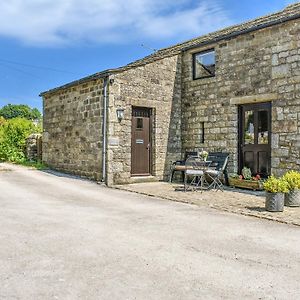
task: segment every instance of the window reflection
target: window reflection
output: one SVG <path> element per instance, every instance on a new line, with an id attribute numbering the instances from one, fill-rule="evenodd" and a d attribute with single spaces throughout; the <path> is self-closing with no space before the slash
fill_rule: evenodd
<path id="1" fill-rule="evenodd" d="M 268 112 L 266 111 L 258 111 L 258 144 L 268 144 Z"/>
<path id="2" fill-rule="evenodd" d="M 246 111 L 245 114 L 245 121 L 244 138 L 244 144 L 254 144 L 254 112 L 252 111 Z"/>
<path id="3" fill-rule="evenodd" d="M 198 53 L 194 55 L 194 79 L 196 79 L 206 77 L 215 76 L 215 52 L 216 51 L 212 50 L 211 51 L 203 52 Z"/>

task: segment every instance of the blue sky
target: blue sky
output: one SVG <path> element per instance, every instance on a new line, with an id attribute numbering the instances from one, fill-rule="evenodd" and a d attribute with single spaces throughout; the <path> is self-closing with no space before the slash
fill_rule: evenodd
<path id="1" fill-rule="evenodd" d="M 25 104 L 42 109 L 42 101 L 38 93 L 102 70 L 121 66 L 147 55 L 151 54 L 151 49 L 158 49 L 178 43 L 230 25 L 236 24 L 283 9 L 287 5 L 299 1 L 277 0 L 266 1 L 258 0 L 245 1 L 237 0 L 137 0 L 112 0 L 108 1 L 100 0 L 12 0 L 0 2 L 0 107 L 8 103 Z"/>

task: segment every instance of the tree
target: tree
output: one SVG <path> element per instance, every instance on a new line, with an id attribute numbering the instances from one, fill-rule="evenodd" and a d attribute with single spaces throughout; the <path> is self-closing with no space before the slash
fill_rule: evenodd
<path id="1" fill-rule="evenodd" d="M 36 108 L 34 108 L 31 110 L 32 118 L 32 119 L 36 120 L 37 119 L 41 119 L 41 115 L 40 111 Z"/>
<path id="2" fill-rule="evenodd" d="M 36 108 L 31 108 L 27 105 L 21 104 L 19 105 L 7 104 L 0 109 L 0 116 L 4 117 L 6 119 L 11 119 L 15 118 L 20 117 L 30 120 L 32 120 L 41 119 L 41 115 L 40 111 Z"/>
<path id="3" fill-rule="evenodd" d="M 26 138 L 32 133 L 41 132 L 41 128 L 37 126 L 30 120 L 23 118 L 14 118 L 4 121 L 0 126 L 0 161 L 22 162 L 25 161 L 25 146 Z"/>

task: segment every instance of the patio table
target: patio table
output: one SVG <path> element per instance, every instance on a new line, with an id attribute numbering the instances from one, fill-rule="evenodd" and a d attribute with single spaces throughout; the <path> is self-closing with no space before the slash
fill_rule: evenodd
<path id="1" fill-rule="evenodd" d="M 205 171 L 207 171 L 212 161 L 207 161 L 203 160 L 198 157 L 191 157 L 187 162 L 186 168 L 184 176 L 184 190 L 187 191 L 188 184 L 187 179 L 188 176 L 192 176 L 192 180 L 190 184 L 188 185 L 193 186 L 194 186 L 194 189 L 198 188 L 202 190 L 205 189 L 205 183 L 207 183 L 205 177 Z"/>

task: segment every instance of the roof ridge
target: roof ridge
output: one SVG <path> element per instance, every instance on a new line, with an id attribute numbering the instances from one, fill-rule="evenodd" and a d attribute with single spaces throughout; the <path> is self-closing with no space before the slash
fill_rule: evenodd
<path id="1" fill-rule="evenodd" d="M 295 2 L 297 3 L 293 3 L 286 6 L 283 10 L 288 10 L 292 8 L 296 8 L 299 7 L 300 9 L 300 2 Z"/>
<path id="2" fill-rule="evenodd" d="M 253 31 L 261 29 L 263 25 L 270 26 L 293 19 L 300 18 L 300 2 L 295 3 L 287 6 L 282 10 L 249 20 L 241 23 L 229 26 L 222 29 L 193 38 L 171 46 L 160 49 L 154 53 L 120 67 L 100 72 L 94 74 L 53 89 L 40 94 L 43 95 L 46 93 L 58 90 L 80 82 L 98 78 L 139 66 L 170 56 L 175 55 L 185 50 L 203 45 L 204 44 L 212 43 L 230 37 L 228 36 L 242 34 L 248 31 Z"/>
<path id="3" fill-rule="evenodd" d="M 173 48 L 190 42 L 198 40 L 202 38 L 208 37 L 215 34 L 227 31 L 231 29 L 238 28 L 244 26 L 248 24 L 259 22 L 261 20 L 266 20 L 271 17 L 275 17 L 276 15 L 280 15 L 287 14 L 291 11 L 293 11 L 297 8 L 299 8 L 299 15 L 300 13 L 300 2 L 296 2 L 298 3 L 291 4 L 282 9 L 282 10 L 267 14 L 263 16 L 258 17 L 236 24 L 231 25 L 216 31 L 210 32 L 191 39 L 163 48 L 159 49 L 156 53 L 159 52 Z"/>

